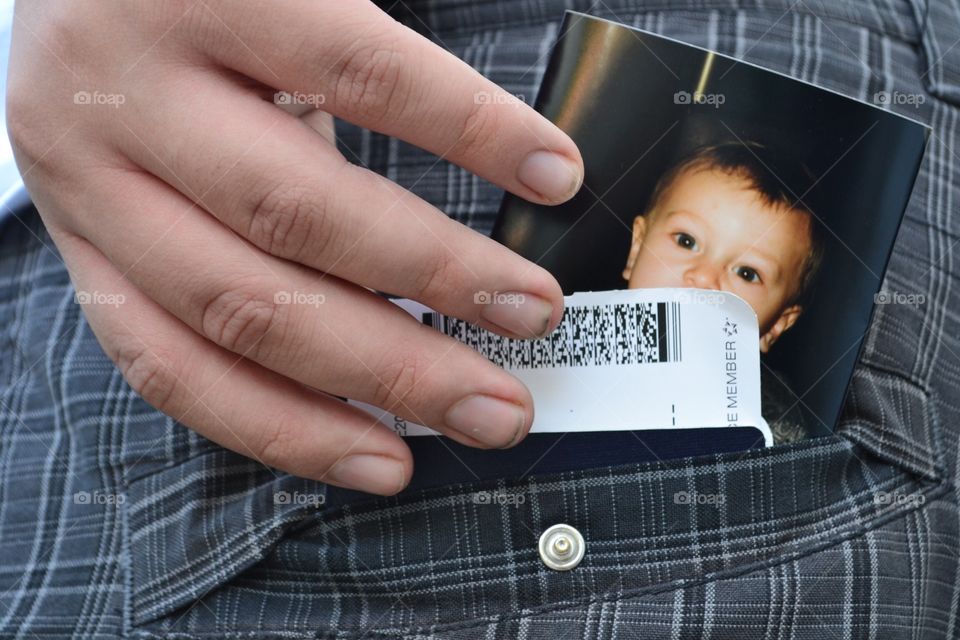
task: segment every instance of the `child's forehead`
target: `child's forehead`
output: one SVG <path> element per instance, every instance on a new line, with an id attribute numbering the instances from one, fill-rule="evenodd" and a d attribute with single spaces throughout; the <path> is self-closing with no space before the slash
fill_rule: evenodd
<path id="1" fill-rule="evenodd" d="M 705 166 L 691 166 L 680 171 L 670 182 L 662 194 L 661 203 L 681 196 L 685 198 L 709 200 L 716 199 L 718 187 L 728 192 L 724 195 L 744 203 L 749 203 L 751 207 L 735 209 L 746 213 L 757 212 L 776 214 L 795 214 L 802 218 L 804 222 L 810 221 L 811 214 L 802 204 L 798 197 L 796 203 L 777 202 L 766 196 L 763 191 L 749 175 L 739 172 L 735 169 L 730 171 L 720 168 Z M 665 213 L 678 213 L 675 209 L 669 208 Z M 697 190 L 699 186 L 712 190 Z"/>

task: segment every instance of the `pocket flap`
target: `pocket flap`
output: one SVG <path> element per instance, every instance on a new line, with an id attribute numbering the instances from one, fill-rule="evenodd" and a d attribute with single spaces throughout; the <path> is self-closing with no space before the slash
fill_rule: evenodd
<path id="1" fill-rule="evenodd" d="M 931 94 L 960 107 L 960 4 L 945 2 L 930 2 L 930 0 L 911 0 L 916 21 L 921 33 L 921 49 L 923 56 L 922 74 L 921 78 L 925 87 Z"/>
<path id="2" fill-rule="evenodd" d="M 862 362 L 855 371 L 848 393 L 844 411 L 837 429 L 839 435 L 854 441 L 881 459 L 908 471 L 928 481 L 937 482 L 946 474 L 938 452 L 943 450 L 938 440 L 939 428 L 935 404 L 925 389 L 900 375 L 881 370 Z"/>
<path id="3" fill-rule="evenodd" d="M 303 521 L 309 519 L 324 502 L 326 485 L 281 474 L 229 451 L 215 450 L 134 481 L 128 486 L 127 541 L 131 560 L 132 620 L 135 625 L 155 619 L 196 600 L 264 558 L 284 535 Z"/>

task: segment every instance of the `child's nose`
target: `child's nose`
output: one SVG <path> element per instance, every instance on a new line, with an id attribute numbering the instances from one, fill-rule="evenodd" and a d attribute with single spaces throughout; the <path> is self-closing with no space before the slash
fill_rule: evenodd
<path id="1" fill-rule="evenodd" d="M 685 286 L 688 287 L 706 289 L 720 289 L 720 283 L 719 270 L 708 264 L 700 263 L 689 268 L 685 275 Z"/>

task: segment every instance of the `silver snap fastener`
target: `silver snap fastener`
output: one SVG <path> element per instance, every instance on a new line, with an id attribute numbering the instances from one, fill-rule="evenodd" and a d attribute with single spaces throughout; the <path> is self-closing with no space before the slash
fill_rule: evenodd
<path id="1" fill-rule="evenodd" d="M 571 526 L 564 524 L 556 524 L 545 530 L 540 536 L 538 548 L 541 560 L 547 567 L 559 571 L 565 571 L 575 568 L 581 561 L 585 552 L 585 543 L 581 533 Z"/>

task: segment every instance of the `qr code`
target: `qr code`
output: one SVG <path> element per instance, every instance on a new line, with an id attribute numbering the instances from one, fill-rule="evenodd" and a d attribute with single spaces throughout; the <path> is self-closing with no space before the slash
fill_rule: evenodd
<path id="1" fill-rule="evenodd" d="M 558 328 L 548 337 L 537 340 L 512 339 L 495 334 L 470 323 L 435 312 L 423 313 L 422 322 L 429 325 L 475 349 L 494 363 L 508 369 L 526 369 L 641 364 L 681 361 L 680 303 L 662 302 L 566 308 Z"/>

